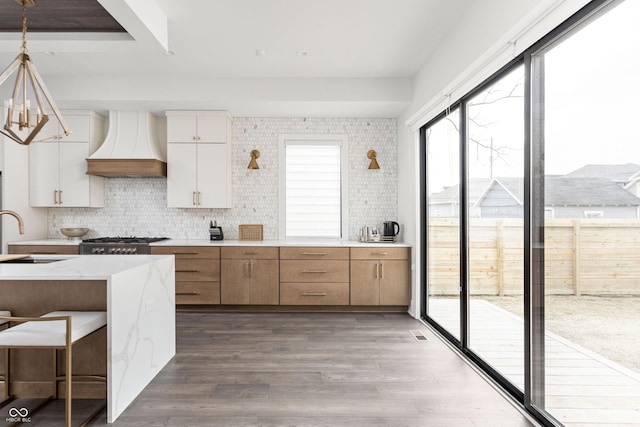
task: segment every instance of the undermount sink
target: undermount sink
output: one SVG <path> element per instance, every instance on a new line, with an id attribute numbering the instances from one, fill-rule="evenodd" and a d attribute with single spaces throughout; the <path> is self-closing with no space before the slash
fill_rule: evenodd
<path id="1" fill-rule="evenodd" d="M 64 260 L 63 259 L 43 258 L 36 258 L 28 256 L 30 257 L 18 258 L 14 259 L 0 260 L 0 263 L 11 264 L 15 263 L 18 264 L 45 264 Z"/>

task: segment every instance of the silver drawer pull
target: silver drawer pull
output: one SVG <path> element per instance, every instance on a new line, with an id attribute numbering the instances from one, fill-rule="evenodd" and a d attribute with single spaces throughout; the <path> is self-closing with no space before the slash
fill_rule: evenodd
<path id="1" fill-rule="evenodd" d="M 313 255 L 320 256 L 327 255 L 327 253 L 319 252 L 302 252 L 302 255 Z"/>
<path id="2" fill-rule="evenodd" d="M 176 292 L 175 296 L 189 296 L 200 295 L 199 293 L 194 291 L 195 292 Z"/>
<path id="3" fill-rule="evenodd" d="M 325 270 L 306 270 L 306 269 L 301 272 L 306 273 L 327 273 L 327 271 Z"/>
<path id="4" fill-rule="evenodd" d="M 328 294 L 325 292 L 304 292 L 303 291 L 302 296 L 325 296 Z"/>
<path id="5" fill-rule="evenodd" d="M 184 270 L 175 270 L 176 273 L 195 273 L 200 271 L 196 269 L 186 269 Z"/>

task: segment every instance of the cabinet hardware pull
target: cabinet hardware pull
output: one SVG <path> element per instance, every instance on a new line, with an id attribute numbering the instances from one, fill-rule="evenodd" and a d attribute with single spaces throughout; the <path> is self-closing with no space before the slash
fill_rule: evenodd
<path id="1" fill-rule="evenodd" d="M 382 280 L 383 276 L 383 265 L 382 263 L 378 264 L 380 265 L 380 277 Z"/>
<path id="2" fill-rule="evenodd" d="M 62 198 L 63 192 L 62 190 L 59 190 L 59 204 L 63 204 L 63 202 Z"/>
<path id="3" fill-rule="evenodd" d="M 249 252 L 243 251 L 242 254 L 245 255 L 257 255 L 257 252 Z"/>
<path id="4" fill-rule="evenodd" d="M 192 138 L 194 141 L 197 140 L 197 136 L 193 136 Z"/>
<path id="5" fill-rule="evenodd" d="M 327 273 L 327 270 L 306 270 L 306 269 L 301 272 L 305 273 Z"/>
<path id="6" fill-rule="evenodd" d="M 325 292 L 304 292 L 303 291 L 302 296 L 325 296 L 328 294 Z"/>
<path id="7" fill-rule="evenodd" d="M 31 254 L 57 254 L 57 252 L 53 251 L 32 251 Z"/>
<path id="8" fill-rule="evenodd" d="M 195 273 L 200 271 L 196 269 L 185 269 L 183 270 L 175 270 L 176 273 Z"/>
<path id="9" fill-rule="evenodd" d="M 378 255 L 383 256 L 388 255 L 388 252 L 375 252 L 371 254 L 374 255 Z"/>
<path id="10" fill-rule="evenodd" d="M 246 262 L 244 265 L 244 277 L 252 277 L 250 276 L 249 267 L 249 262 Z"/>
<path id="11" fill-rule="evenodd" d="M 328 253 L 318 252 L 302 252 L 302 255 L 311 255 L 322 256 L 327 254 Z"/>
<path id="12" fill-rule="evenodd" d="M 376 263 L 375 276 L 375 278 L 378 278 L 379 276 L 379 264 Z"/>
<path id="13" fill-rule="evenodd" d="M 254 263 L 252 262 L 250 262 L 250 277 L 254 277 Z"/>
<path id="14" fill-rule="evenodd" d="M 58 203 L 57 198 L 57 190 L 55 190 L 53 191 L 54 197 L 54 204 L 57 204 Z"/>
<path id="15" fill-rule="evenodd" d="M 198 191 L 197 194 L 197 205 L 201 205 L 201 192 Z"/>
<path id="16" fill-rule="evenodd" d="M 189 296 L 200 295 L 199 293 L 194 291 L 195 292 L 176 292 L 175 295 L 185 296 Z"/>
<path id="17" fill-rule="evenodd" d="M 173 251 L 172 253 L 175 255 L 191 255 L 196 254 L 198 253 L 194 251 L 190 252 L 181 252 Z"/>
<path id="18" fill-rule="evenodd" d="M 194 190 L 192 193 L 192 203 L 195 207 L 196 203 L 196 193 Z"/>

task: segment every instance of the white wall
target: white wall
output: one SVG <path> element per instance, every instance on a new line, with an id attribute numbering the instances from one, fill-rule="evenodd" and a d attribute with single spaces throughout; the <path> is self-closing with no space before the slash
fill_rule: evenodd
<path id="1" fill-rule="evenodd" d="M 2 208 L 14 211 L 21 216 L 24 222 L 24 228 L 25 234 L 20 235 L 17 220 L 11 216 L 5 215 L 1 216 L 2 228 L 2 253 L 7 253 L 6 242 L 43 238 L 47 235 L 47 209 L 41 208 L 30 208 L 29 203 L 28 148 L 4 137 L 0 141 L 0 167 L 2 167 Z"/>
<path id="2" fill-rule="evenodd" d="M 419 245 L 419 165 L 418 129 L 446 108 L 449 103 L 455 101 L 484 80 L 586 4 L 589 0 L 475 0 L 466 13 L 414 78 L 413 99 L 410 107 L 398 118 L 398 154 L 399 166 L 398 183 L 401 190 L 398 201 L 399 221 L 406 224 L 404 240 L 413 245 L 414 296 L 410 310 L 411 315 L 419 316 L 419 260 L 422 256 Z"/>

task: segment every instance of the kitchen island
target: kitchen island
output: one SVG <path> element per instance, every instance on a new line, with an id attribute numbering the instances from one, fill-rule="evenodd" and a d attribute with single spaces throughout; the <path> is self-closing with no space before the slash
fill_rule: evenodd
<path id="1" fill-rule="evenodd" d="M 88 337 L 86 345 L 80 342 L 74 348 L 74 374 L 97 374 L 106 368 L 107 422 L 111 423 L 117 418 L 175 354 L 175 276 L 174 257 L 163 255 L 66 256 L 62 255 L 37 255 L 35 263 L 0 263 L 0 305 L 16 316 L 38 316 L 54 310 L 107 310 L 107 330 Z M 50 392 L 50 368 L 52 361 L 49 355 L 38 351 L 15 350 L 18 356 L 12 358 L 13 379 L 12 390 L 17 396 L 48 396 Z M 74 397 L 98 397 L 104 389 L 96 389 L 95 385 L 74 382 Z"/>

